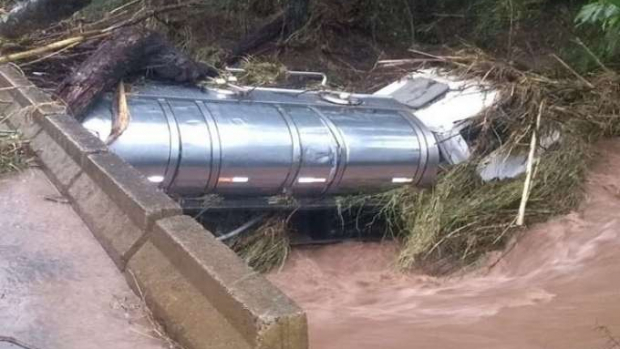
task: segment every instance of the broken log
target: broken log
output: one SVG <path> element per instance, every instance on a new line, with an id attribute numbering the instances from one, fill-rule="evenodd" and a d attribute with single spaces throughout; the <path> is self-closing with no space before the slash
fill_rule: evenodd
<path id="1" fill-rule="evenodd" d="M 55 94 L 66 103 L 68 109 L 78 120 L 93 102 L 104 92 L 111 89 L 118 84 L 121 80 L 131 76 L 143 73 L 152 78 L 180 83 L 194 83 L 209 76 L 217 76 L 217 71 L 205 64 L 195 62 L 185 54 L 181 52 L 158 33 L 136 26 L 120 29 L 100 45 L 98 49 L 58 86 Z"/>
<path id="2" fill-rule="evenodd" d="M 41 29 L 45 29 L 51 25 L 69 17 L 81 9 L 90 4 L 92 0 L 27 0 L 14 8 L 0 19 L 0 36 L 7 38 L 17 38 L 30 32 Z"/>
<path id="3" fill-rule="evenodd" d="M 145 66 L 145 57 L 153 53 L 156 39 L 155 33 L 137 28 L 123 28 L 115 33 L 111 38 L 103 42 L 97 50 L 71 75 L 62 82 L 56 91 L 56 95 L 66 102 L 68 109 L 73 115 L 78 116 L 84 112 L 97 96 L 116 85 L 124 77 L 137 68 Z"/>
<path id="4" fill-rule="evenodd" d="M 206 64 L 195 61 L 183 52 L 179 51 L 176 47 L 166 40 L 159 34 L 157 33 L 153 43 L 158 47 L 153 47 L 147 51 L 155 50 L 156 54 L 146 58 L 146 66 L 139 70 L 146 70 L 146 76 L 158 80 L 169 81 L 179 83 L 194 83 L 208 77 L 214 77 L 218 75 L 218 71 L 214 68 Z"/>

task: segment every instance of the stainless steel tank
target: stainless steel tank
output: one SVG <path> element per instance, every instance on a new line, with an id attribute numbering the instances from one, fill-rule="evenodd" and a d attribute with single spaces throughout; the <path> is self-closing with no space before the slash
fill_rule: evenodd
<path id="1" fill-rule="evenodd" d="M 285 193 L 302 197 L 378 192 L 406 184 L 428 186 L 435 178 L 440 156 L 435 137 L 412 113 L 410 109 L 390 98 L 365 95 L 340 95 L 336 93 L 270 89 L 232 90 L 211 90 L 155 85 L 144 85 L 133 89 L 127 97 L 131 121 L 124 133 L 110 145 L 110 149 L 139 170 L 152 182 L 157 183 L 170 194 L 189 197 L 207 194 L 219 194 L 223 196 L 272 196 Z M 112 96 L 101 99 L 88 114 L 82 125 L 105 141 L 110 134 L 113 115 Z"/>

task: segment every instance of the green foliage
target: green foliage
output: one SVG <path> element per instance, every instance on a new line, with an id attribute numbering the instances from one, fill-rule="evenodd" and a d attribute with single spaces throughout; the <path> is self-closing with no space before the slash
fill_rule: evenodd
<path id="1" fill-rule="evenodd" d="M 619 49 L 618 41 L 620 40 L 620 0 L 596 0 L 596 1 L 583 6 L 576 18 L 576 22 L 578 26 L 587 24 L 594 25 L 599 25 L 605 34 L 606 48 L 606 53 L 613 56 Z"/>
<path id="2" fill-rule="evenodd" d="M 27 166 L 24 143 L 18 133 L 0 128 L 0 175 L 22 169 Z"/>

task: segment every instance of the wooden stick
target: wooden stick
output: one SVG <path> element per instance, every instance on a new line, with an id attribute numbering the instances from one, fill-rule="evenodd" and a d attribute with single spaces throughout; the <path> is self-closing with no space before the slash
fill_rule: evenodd
<path id="1" fill-rule="evenodd" d="M 119 82 L 117 94 L 118 93 L 116 104 L 116 114 L 113 121 L 112 131 L 106 141 L 106 145 L 110 145 L 118 139 L 122 135 L 129 125 L 130 119 L 130 115 L 127 100 L 124 82 L 122 80 Z"/>
<path id="2" fill-rule="evenodd" d="M 186 2 L 177 4 L 161 6 L 161 7 L 149 10 L 143 10 L 138 12 L 131 18 L 127 20 L 111 26 L 107 28 L 101 30 L 102 33 L 105 33 L 116 30 L 120 28 L 134 25 L 139 23 L 158 14 L 175 11 L 183 8 L 191 6 L 199 5 L 202 3 L 199 1 L 188 1 Z"/>
<path id="3" fill-rule="evenodd" d="M 458 57 L 446 56 L 439 56 L 435 55 L 425 52 L 410 48 L 408 51 L 416 54 L 432 58 L 438 60 L 442 62 L 450 63 L 461 67 L 468 67 L 466 64 L 455 61 L 460 58 Z"/>
<path id="4" fill-rule="evenodd" d="M 58 50 L 44 56 L 20 65 L 22 67 L 29 66 L 51 58 L 60 54 L 75 47 L 81 43 L 79 42 L 75 43 Z"/>
<path id="5" fill-rule="evenodd" d="M 0 57 L 0 64 L 12 62 L 39 56 L 48 52 L 60 50 L 69 46 L 74 46 L 83 42 L 88 39 L 103 37 L 109 34 L 105 34 L 97 33 L 93 35 L 82 35 L 54 42 L 50 44 L 44 46 L 29 50 L 6 55 Z"/>
<path id="6" fill-rule="evenodd" d="M 105 37 L 109 35 L 113 32 L 121 28 L 133 25 L 145 20 L 157 14 L 177 10 L 189 6 L 201 4 L 199 1 L 189 1 L 184 3 L 164 6 L 155 9 L 139 12 L 131 18 L 125 21 L 115 24 L 103 29 L 97 29 L 81 33 L 80 35 L 64 39 L 39 47 L 26 51 L 0 56 L 0 64 L 17 61 L 39 56 L 46 53 L 61 50 L 72 46 L 76 46 L 89 39 L 93 39 Z"/>
<path id="7" fill-rule="evenodd" d="M 543 100 L 540 105 L 539 110 L 537 117 L 536 123 L 536 127 L 533 132 L 532 138 L 531 140 L 530 149 L 526 171 L 526 177 L 524 185 L 522 197 L 518 213 L 516 224 L 518 226 L 523 226 L 525 222 L 525 212 L 531 189 L 531 185 L 533 177 L 533 171 L 535 159 L 535 153 L 538 142 L 538 133 L 540 126 L 541 117 L 544 110 L 545 105 L 545 101 Z"/>
<path id="8" fill-rule="evenodd" d="M 84 41 L 84 36 L 78 36 L 52 43 L 48 45 L 25 51 L 6 55 L 0 57 L 0 64 L 6 63 L 23 59 L 38 56 L 44 53 L 57 50 Z"/>
<path id="9" fill-rule="evenodd" d="M 603 63 L 599 58 L 588 46 L 584 44 L 582 40 L 578 38 L 576 38 L 575 42 L 583 48 L 595 61 L 604 71 L 608 73 L 612 73 L 612 70 L 611 70 L 606 66 Z"/>
<path id="10" fill-rule="evenodd" d="M 128 3 L 122 5 L 111 11 L 109 13 L 113 15 L 122 11 L 129 7 L 130 7 L 142 1 L 143 0 L 135 0 Z"/>
<path id="11" fill-rule="evenodd" d="M 589 81 L 579 74 L 565 62 L 558 56 L 555 54 L 550 55 L 555 59 L 564 67 L 587 86 L 592 89 L 594 88 L 594 84 L 593 86 Z"/>

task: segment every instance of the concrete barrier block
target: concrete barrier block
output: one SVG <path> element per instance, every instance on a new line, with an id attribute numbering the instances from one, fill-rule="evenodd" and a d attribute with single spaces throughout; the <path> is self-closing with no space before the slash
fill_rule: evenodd
<path id="1" fill-rule="evenodd" d="M 57 143 L 77 162 L 81 165 L 86 159 L 87 155 L 107 152 L 107 146 L 99 139 L 83 128 L 79 122 L 72 117 L 66 114 L 51 115 L 41 118 L 41 124 L 43 128 L 49 135 Z"/>
<path id="2" fill-rule="evenodd" d="M 82 172 L 67 191 L 73 206 L 93 234 L 115 263 L 122 271 L 131 255 L 144 238 L 146 232 L 138 227 L 122 209 L 86 174 Z"/>
<path id="3" fill-rule="evenodd" d="M 149 182 L 142 174 L 115 155 L 110 153 L 89 155 L 83 165 L 83 169 L 100 188 L 105 191 L 124 213 L 133 219 L 136 225 L 147 232 L 155 221 L 161 218 L 182 214 L 182 208 L 164 193 L 156 189 L 155 185 Z"/>
<path id="4" fill-rule="evenodd" d="M 22 107 L 31 106 L 40 106 L 44 112 L 44 114 L 61 112 L 65 109 L 61 105 L 54 103 L 50 96 L 30 82 L 20 69 L 13 65 L 7 64 L 0 66 L 0 87 L 4 87 L 4 91 L 9 91 L 17 103 L 19 103 Z"/>
<path id="5" fill-rule="evenodd" d="M 147 243 L 130 259 L 128 266 L 129 282 L 134 276 L 138 287 L 161 320 L 165 323 L 168 331 L 183 344 L 191 348 L 242 348 L 305 349 L 308 345 L 306 317 L 303 311 L 264 278 L 247 267 L 229 248 L 218 241 L 205 229 L 189 217 L 180 216 L 159 220 L 155 225 Z M 192 311 L 191 304 L 200 304 L 196 311 Z M 235 330 L 222 329 L 222 324 L 226 324 Z"/>
<path id="6" fill-rule="evenodd" d="M 39 160 L 43 165 L 44 169 L 48 176 L 54 183 L 61 193 L 66 193 L 70 185 L 82 170 L 80 164 L 70 157 L 61 146 L 57 143 L 45 132 L 41 132 L 30 140 L 30 147 L 37 156 Z"/>
<path id="7" fill-rule="evenodd" d="M 33 112 L 33 108 L 24 107 L 14 101 L 13 103 L 3 103 L 1 120 L 6 121 L 11 128 L 19 129 L 26 138 L 32 138 L 41 131 L 41 125 L 35 121 L 35 118 Z M 0 100 L 4 101 L 5 95 L 0 95 Z M 7 99 L 11 100 L 12 96 L 8 96 Z"/>
<path id="8" fill-rule="evenodd" d="M 32 85 L 22 73 L 15 67 L 8 65 L 0 66 L 0 112 L 4 117 L 11 127 L 19 129 L 26 138 L 33 138 L 41 129 L 40 123 L 41 119 L 50 114 L 64 112 L 65 107 L 53 101 L 46 93 Z"/>
<path id="9" fill-rule="evenodd" d="M 18 103 L 24 107 L 31 107 L 39 109 L 45 114 L 56 113 L 63 112 L 62 107 L 53 101 L 50 96 L 32 84 L 27 85 L 17 85 L 15 88 L 10 90 L 12 95 Z"/>
<path id="10" fill-rule="evenodd" d="M 189 282 L 176 266 L 167 259 L 166 255 L 151 243 L 147 242 L 130 260 L 126 273 L 127 280 L 137 294 L 144 296 L 147 304 L 157 319 L 164 327 L 167 333 L 183 346 L 188 348 L 195 349 L 207 348 L 212 349 L 250 349 L 251 345 L 247 342 L 209 300 L 202 295 L 199 289 Z M 140 282 L 135 283 L 134 276 Z"/>
<path id="11" fill-rule="evenodd" d="M 114 155 L 109 153 L 97 153 L 84 156 L 81 166 L 83 172 L 71 185 L 68 190 L 68 194 L 76 210 L 120 269 L 124 271 L 127 261 L 144 242 L 147 234 L 157 219 L 181 214 L 181 207 L 164 194 L 160 192 L 141 175 L 137 171 Z"/>
<path id="12" fill-rule="evenodd" d="M 32 83 L 25 77 L 23 73 L 19 68 L 14 65 L 10 64 L 4 64 L 0 66 L 0 85 L 3 87 L 19 88 L 20 87 L 32 86 Z"/>
<path id="13" fill-rule="evenodd" d="M 5 90 L 6 87 L 0 86 L 0 113 L 3 119 L 10 117 L 12 113 L 14 113 L 21 109 L 21 104 L 17 103 L 11 93 L 7 90 Z"/>

